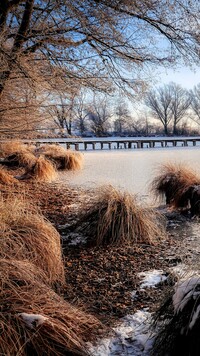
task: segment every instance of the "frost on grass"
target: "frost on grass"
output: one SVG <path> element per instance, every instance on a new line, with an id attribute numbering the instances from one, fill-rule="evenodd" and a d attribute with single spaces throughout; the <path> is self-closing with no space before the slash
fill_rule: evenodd
<path id="1" fill-rule="evenodd" d="M 195 277 L 179 281 L 176 287 L 176 290 L 173 296 L 173 300 L 174 312 L 177 313 L 181 312 L 187 304 L 191 299 L 196 300 L 200 297 L 200 275 Z"/>
<path id="2" fill-rule="evenodd" d="M 160 270 L 149 270 L 151 271 L 146 271 L 139 273 L 138 274 L 139 277 L 142 277 L 142 279 L 140 287 L 141 290 L 145 288 L 154 288 L 158 285 L 163 282 L 167 279 L 166 273 L 164 271 Z"/>
<path id="3" fill-rule="evenodd" d="M 143 310 L 141 310 L 132 315 L 128 315 L 122 319 L 122 323 L 117 327 L 113 329 L 114 335 L 110 338 L 106 338 L 99 341 L 97 345 L 90 345 L 90 351 L 92 356 L 116 356 L 118 355 L 123 356 L 127 355 L 138 356 L 144 355 L 148 356 L 154 340 L 154 335 L 150 332 L 151 318 L 151 314 Z"/>
<path id="4" fill-rule="evenodd" d="M 191 321 L 189 325 L 189 329 L 192 329 L 194 326 L 197 320 L 199 319 L 200 315 L 200 306 L 199 304 L 195 312 L 193 313 Z"/>
<path id="5" fill-rule="evenodd" d="M 26 325 L 31 329 L 33 329 L 40 326 L 46 321 L 48 320 L 48 318 L 39 314 L 31 314 L 25 313 L 21 313 L 20 312 L 19 317 L 20 315 Z"/>

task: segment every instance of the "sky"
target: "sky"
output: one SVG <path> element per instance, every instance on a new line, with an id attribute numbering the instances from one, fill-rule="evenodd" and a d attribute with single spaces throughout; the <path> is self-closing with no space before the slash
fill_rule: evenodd
<path id="1" fill-rule="evenodd" d="M 196 85 L 200 83 L 200 68 L 196 67 L 195 72 L 189 68 L 187 67 L 182 67 L 176 70 L 164 69 L 161 71 L 159 76 L 160 80 L 158 84 L 155 86 L 159 86 L 163 84 L 167 84 L 171 81 L 181 85 L 182 86 L 187 89 L 191 89 Z"/>

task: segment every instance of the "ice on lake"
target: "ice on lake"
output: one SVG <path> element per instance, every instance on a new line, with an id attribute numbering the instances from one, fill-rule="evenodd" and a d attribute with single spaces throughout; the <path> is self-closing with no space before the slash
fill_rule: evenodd
<path id="1" fill-rule="evenodd" d="M 149 200 L 152 198 L 149 190 L 150 183 L 157 173 L 160 164 L 171 162 L 179 164 L 184 164 L 200 173 L 200 147 L 170 147 L 166 148 L 129 150 L 89 151 L 84 152 L 85 163 L 82 171 L 62 173 L 60 178 L 73 186 L 79 186 L 88 189 L 98 187 L 105 184 L 110 184 L 117 188 L 119 188 L 138 195 Z"/>

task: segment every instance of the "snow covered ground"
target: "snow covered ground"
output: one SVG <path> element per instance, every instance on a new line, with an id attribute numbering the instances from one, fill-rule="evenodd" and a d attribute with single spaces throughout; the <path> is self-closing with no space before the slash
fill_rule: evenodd
<path id="1" fill-rule="evenodd" d="M 121 319 L 121 322 L 118 327 L 113 328 L 113 335 L 109 338 L 101 339 L 97 345 L 90 345 L 90 351 L 92 356 L 125 356 L 129 355 L 136 356 L 142 356 L 140 355 L 149 356 L 155 334 L 151 327 L 152 319 L 151 314 L 146 310 L 138 310 L 135 314 L 127 316 Z M 167 278 L 165 273 L 161 270 L 152 270 L 150 271 L 146 271 L 138 274 L 141 278 L 141 288 L 156 288 L 156 286 L 162 282 Z"/>
<path id="2" fill-rule="evenodd" d="M 152 346 L 153 335 L 150 330 L 151 318 L 151 314 L 144 310 L 141 310 L 132 315 L 128 315 L 122 319 L 121 324 L 117 327 L 113 329 L 113 336 L 100 340 L 98 344 L 95 346 L 90 345 L 90 351 L 92 356 L 124 356 L 128 355 L 137 356 L 143 355 L 147 356 Z"/>

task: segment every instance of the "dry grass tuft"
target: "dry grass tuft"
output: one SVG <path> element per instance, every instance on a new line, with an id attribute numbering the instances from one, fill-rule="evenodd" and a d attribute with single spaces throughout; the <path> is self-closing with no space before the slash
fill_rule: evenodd
<path id="1" fill-rule="evenodd" d="M 150 208 L 145 208 L 140 206 L 132 195 L 118 191 L 111 186 L 101 188 L 95 199 L 93 201 L 89 206 L 83 206 L 80 215 L 80 219 L 74 229 L 84 234 L 89 238 L 89 243 L 97 246 L 110 244 L 115 245 L 120 245 L 124 244 L 131 245 L 137 243 L 155 245 L 165 234 L 163 225 L 164 219 L 158 212 Z"/>
<path id="2" fill-rule="evenodd" d="M 83 154 L 78 152 L 73 152 L 68 150 L 65 160 L 64 167 L 63 169 L 72 170 L 72 171 L 81 170 L 83 168 L 83 164 L 84 158 Z"/>
<path id="3" fill-rule="evenodd" d="M 186 208 L 188 205 L 191 193 L 191 187 L 195 185 L 200 185 L 200 177 L 193 171 L 185 166 L 168 163 L 163 165 L 159 169 L 162 173 L 157 176 L 153 181 L 151 185 L 151 189 L 154 193 L 156 197 L 166 197 L 166 203 L 176 208 Z"/>
<path id="4" fill-rule="evenodd" d="M 61 252 L 60 236 L 51 223 L 28 206 L 22 199 L 16 198 L 11 196 L 11 197 L 4 198 L 0 197 L 0 222 L 1 236 L 0 243 L 0 257 L 9 259 L 12 258 L 21 260 L 28 259 L 40 268 L 45 272 L 50 283 L 53 284 L 57 282 L 64 283 L 64 270 Z"/>
<path id="5" fill-rule="evenodd" d="M 12 140 L 12 141 L 1 142 L 0 145 L 0 156 L 2 157 L 6 157 L 13 154 L 17 152 L 32 152 L 33 148 L 21 142 L 16 140 Z"/>
<path id="6" fill-rule="evenodd" d="M 39 271 L 29 261 L 20 261 L 0 259 L 0 299 L 1 303 L 0 320 L 1 331 L 0 336 L 0 353 L 3 355 L 46 355 L 51 356 L 58 355 L 86 355 L 87 351 L 86 342 L 95 338 L 101 327 L 100 322 L 94 317 L 87 314 L 66 302 L 45 284 L 41 282 L 41 276 Z"/>
<path id="7" fill-rule="evenodd" d="M 18 181 L 10 174 L 9 173 L 5 168 L 1 167 L 0 168 L 0 182 L 1 184 L 10 185 L 17 183 Z"/>
<path id="8" fill-rule="evenodd" d="M 10 167 L 24 167 L 28 169 L 31 169 L 35 163 L 36 163 L 37 159 L 31 152 L 25 151 L 21 151 L 23 152 L 17 152 L 12 154 L 5 158 L 4 163 L 6 165 Z"/>
<path id="9" fill-rule="evenodd" d="M 19 161 L 19 165 L 23 167 L 29 168 L 29 169 L 35 164 L 37 159 L 34 155 L 33 153 L 26 151 L 28 152 L 20 152 L 16 154 Z"/>
<path id="10" fill-rule="evenodd" d="M 49 154 L 53 156 L 56 155 L 60 155 L 65 154 L 67 150 L 63 147 L 59 145 L 53 144 L 45 144 L 47 145 L 43 145 L 37 148 L 36 147 L 35 153 L 38 154 L 38 153 L 41 154 L 47 155 Z"/>
<path id="11" fill-rule="evenodd" d="M 55 163 L 56 166 L 58 170 L 73 170 L 73 171 L 82 169 L 83 165 L 83 154 L 69 150 L 67 150 L 60 146 L 56 145 L 48 145 L 44 146 L 41 146 L 38 150 L 38 152 L 42 153 L 47 159 Z"/>
<path id="12" fill-rule="evenodd" d="M 0 156 L 5 159 L 1 161 L 1 163 L 7 166 L 15 168 L 16 167 L 25 167 L 29 169 L 34 165 L 36 161 L 36 157 L 33 153 L 33 149 L 32 147 L 22 143 L 22 142 L 12 140 L 14 141 L 9 141 L 1 143 L 0 144 Z"/>
<path id="13" fill-rule="evenodd" d="M 56 179 L 57 173 L 55 168 L 53 164 L 48 160 L 47 160 L 42 156 L 37 159 L 36 160 L 35 164 L 29 169 L 27 169 L 25 173 L 20 179 L 31 179 L 35 181 L 42 182 L 40 181 L 46 182 L 50 182 Z"/>

